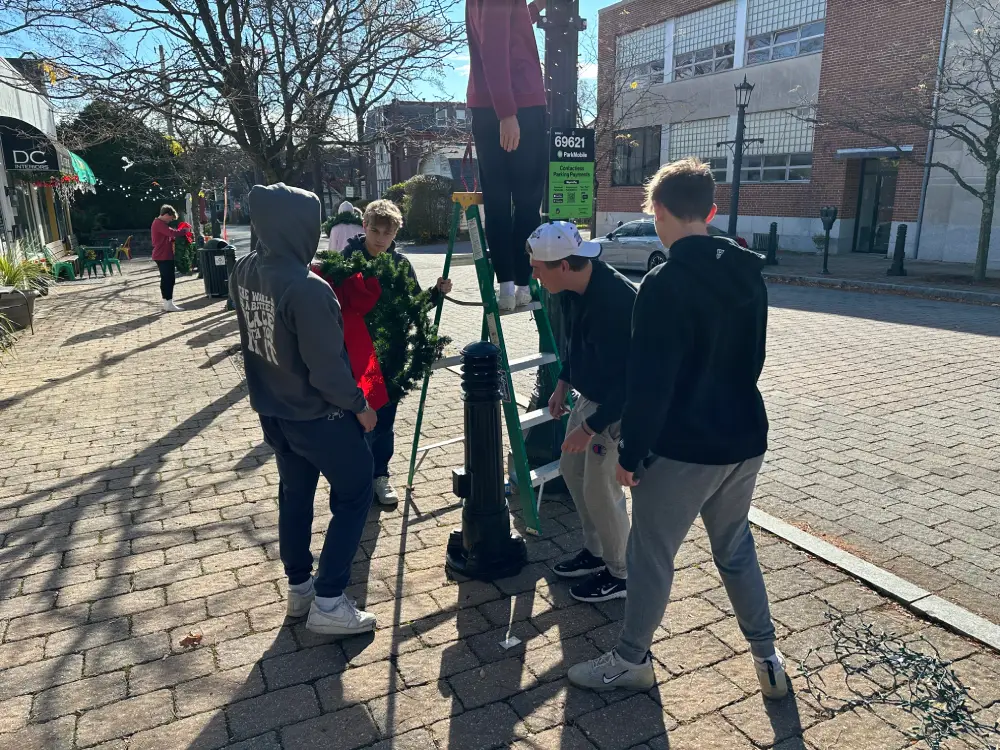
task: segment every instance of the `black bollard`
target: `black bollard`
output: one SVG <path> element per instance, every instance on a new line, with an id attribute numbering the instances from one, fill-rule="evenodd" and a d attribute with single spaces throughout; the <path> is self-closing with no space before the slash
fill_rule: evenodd
<path id="1" fill-rule="evenodd" d="M 771 222 L 769 230 L 768 245 L 766 259 L 766 265 L 778 265 L 779 263 L 776 255 L 778 247 L 778 236 L 777 232 L 778 226 L 777 222 Z"/>
<path id="2" fill-rule="evenodd" d="M 905 242 L 907 231 L 907 225 L 901 224 L 898 228 L 891 267 L 887 270 L 887 275 L 892 276 L 906 276 L 907 273 L 904 267 L 905 251 Z"/>
<path id="3" fill-rule="evenodd" d="M 489 341 L 477 341 L 463 348 L 462 384 L 465 424 L 465 467 L 453 472 L 453 492 L 463 500 L 462 528 L 451 533 L 447 547 L 446 564 L 448 569 L 468 578 L 491 580 L 517 574 L 527 562 L 525 540 L 512 528 L 504 488 L 500 399 L 499 349 Z"/>

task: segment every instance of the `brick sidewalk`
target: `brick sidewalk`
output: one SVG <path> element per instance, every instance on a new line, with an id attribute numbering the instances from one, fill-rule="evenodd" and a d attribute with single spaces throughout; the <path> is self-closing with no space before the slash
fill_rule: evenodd
<path id="1" fill-rule="evenodd" d="M 519 576 L 490 584 L 449 582 L 442 567 L 445 538 L 461 517 L 450 489 L 450 468 L 460 461 L 460 447 L 428 457 L 418 479 L 414 503 L 393 513 L 372 513 L 355 566 L 352 594 L 380 617 L 375 636 L 336 642 L 313 635 L 284 617 L 284 581 L 277 557 L 276 472 L 227 351 L 235 343 L 235 322 L 218 301 L 199 300 L 200 281 L 182 280 L 177 290 L 186 312 L 165 317 L 156 311 L 157 286 L 151 265 L 134 261 L 124 277 L 62 286 L 41 305 L 36 335 L 22 338 L 17 357 L 3 368 L 0 491 L 0 745 L 20 750 L 76 748 L 413 748 L 611 748 L 879 750 L 916 746 L 902 733 L 920 720 L 882 703 L 828 716 L 798 677 L 796 697 L 765 707 L 701 530 L 696 528 L 679 556 L 674 601 L 653 648 L 660 684 L 647 694 L 591 695 L 566 686 L 566 667 L 610 647 L 617 632 L 622 602 L 593 606 L 575 603 L 550 572 L 553 561 L 580 545 L 575 514 L 562 501 L 544 503 L 544 537 L 529 540 L 531 563 Z M 993 723 L 1000 714 L 1000 657 L 908 614 L 838 572 L 762 533 L 758 542 L 784 650 L 796 665 L 815 647 L 830 662 L 832 637 L 823 617 L 831 606 L 863 610 L 864 617 L 926 649 L 933 642 L 967 686 L 979 719 Z M 436 375 L 425 423 L 442 440 L 461 431 L 457 378 Z M 396 472 L 403 471 L 416 407 L 412 397 L 401 407 Z M 450 310 L 444 328 L 460 342 L 479 327 Z M 510 629 L 524 644 L 507 652 L 498 645 Z M 328 517 L 320 499 L 315 529 L 321 531 Z M 530 334 L 512 334 L 515 345 L 530 348 Z M 830 665 L 828 688 L 837 693 L 837 666 Z M 201 635 L 200 645 L 186 645 L 188 634 Z M 976 746 L 952 739 L 949 749 Z"/>

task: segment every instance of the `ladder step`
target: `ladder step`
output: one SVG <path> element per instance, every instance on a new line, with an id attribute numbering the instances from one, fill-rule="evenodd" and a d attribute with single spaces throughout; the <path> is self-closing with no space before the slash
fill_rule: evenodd
<path id="1" fill-rule="evenodd" d="M 560 476 L 559 462 L 558 460 L 532 470 L 530 473 L 531 481 L 533 487 L 537 487 Z"/>
<path id="2" fill-rule="evenodd" d="M 515 359 L 509 360 L 509 370 L 512 373 L 538 366 L 553 363 L 558 361 L 557 355 L 553 353 L 542 353 L 540 354 L 534 354 Z"/>
<path id="3" fill-rule="evenodd" d="M 520 415 L 520 424 L 523 431 L 547 422 L 552 420 L 551 414 L 547 408 L 543 408 Z"/>
<path id="4" fill-rule="evenodd" d="M 541 308 L 541 303 L 538 301 L 533 301 L 530 303 L 517 307 L 513 310 L 505 311 L 500 311 L 500 316 L 507 316 L 537 310 Z"/>
<path id="5" fill-rule="evenodd" d="M 421 447 L 418 449 L 417 453 L 424 453 L 435 449 L 444 447 L 455 444 L 463 443 L 465 438 L 463 436 L 458 437 Z"/>
<path id="6" fill-rule="evenodd" d="M 449 357 L 444 357 L 437 360 L 432 364 L 431 369 L 434 370 L 442 369 L 451 367 L 462 364 L 462 355 L 457 355 Z"/>

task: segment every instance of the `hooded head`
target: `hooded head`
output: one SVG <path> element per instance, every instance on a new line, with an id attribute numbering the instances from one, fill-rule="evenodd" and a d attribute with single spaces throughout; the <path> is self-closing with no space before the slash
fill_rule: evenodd
<path id="1" fill-rule="evenodd" d="M 338 209 L 338 213 L 343 213 L 354 212 L 354 206 L 350 202 L 345 200 L 339 205 Z"/>
<path id="2" fill-rule="evenodd" d="M 277 183 L 269 186 L 255 185 L 249 193 L 248 200 L 252 225 L 258 244 L 258 252 L 263 258 L 286 260 L 304 266 L 309 264 L 317 251 L 320 235 L 321 209 L 318 197 L 311 192 Z"/>

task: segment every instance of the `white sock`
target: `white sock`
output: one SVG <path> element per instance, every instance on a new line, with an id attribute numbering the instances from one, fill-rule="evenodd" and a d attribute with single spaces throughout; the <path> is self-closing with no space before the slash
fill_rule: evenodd
<path id="1" fill-rule="evenodd" d="M 299 584 L 288 584 L 289 591 L 298 594 L 305 594 L 312 590 L 314 583 L 313 578 L 311 577 L 306 581 Z"/>
<path id="2" fill-rule="evenodd" d="M 499 287 L 499 292 L 500 296 L 514 296 L 515 292 L 515 285 L 513 281 L 507 282 L 500 282 Z"/>
<path id="3" fill-rule="evenodd" d="M 321 611 L 330 612 L 334 610 L 344 599 L 344 594 L 336 597 L 316 597 L 314 601 L 316 605 Z"/>

